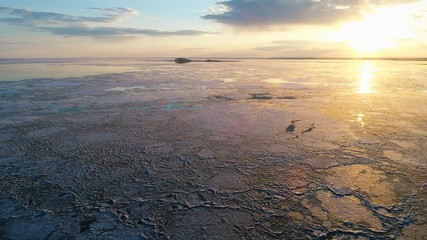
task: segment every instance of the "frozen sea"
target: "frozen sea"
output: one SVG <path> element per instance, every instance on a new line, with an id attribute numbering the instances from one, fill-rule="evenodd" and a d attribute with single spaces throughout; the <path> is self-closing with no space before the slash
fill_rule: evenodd
<path id="1" fill-rule="evenodd" d="M 138 59 L 0 59 L 0 238 L 9 239 L 426 239 L 427 232 L 427 62 L 417 61 L 303 60 L 265 60 L 243 59 L 236 62 L 198 62 L 179 64 L 169 61 Z"/>

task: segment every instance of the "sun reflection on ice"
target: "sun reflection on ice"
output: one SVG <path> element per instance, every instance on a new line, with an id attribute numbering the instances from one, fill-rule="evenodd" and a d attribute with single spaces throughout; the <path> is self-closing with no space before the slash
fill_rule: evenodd
<path id="1" fill-rule="evenodd" d="M 373 76 L 373 72 L 371 63 L 369 61 L 365 61 L 362 67 L 361 72 L 359 76 L 359 86 L 358 93 L 370 93 L 374 92 L 371 90 L 371 83 Z"/>
<path id="2" fill-rule="evenodd" d="M 360 123 L 361 127 L 365 127 L 366 123 L 364 119 L 365 117 L 365 115 L 361 113 L 362 114 L 358 114 L 356 120 L 357 123 Z"/>

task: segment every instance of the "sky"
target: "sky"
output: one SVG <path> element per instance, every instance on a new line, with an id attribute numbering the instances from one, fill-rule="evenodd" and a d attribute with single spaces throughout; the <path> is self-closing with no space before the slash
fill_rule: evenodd
<path id="1" fill-rule="evenodd" d="M 414 57 L 423 58 L 427 57 L 427 0 L 219 0 L 36 0 L 0 0 L 0 58 L 15 58 L 28 57 L 32 58 L 89 57 L 275 57 Z"/>

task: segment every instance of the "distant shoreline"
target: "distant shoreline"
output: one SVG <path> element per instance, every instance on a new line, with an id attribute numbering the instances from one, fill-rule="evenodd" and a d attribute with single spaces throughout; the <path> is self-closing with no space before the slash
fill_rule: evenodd
<path id="1" fill-rule="evenodd" d="M 260 58 L 240 57 L 242 58 L 232 57 L 218 57 L 214 58 L 208 57 L 204 58 L 200 57 L 191 58 L 192 62 L 236 62 L 244 60 L 293 60 L 304 61 L 317 60 L 315 61 L 330 60 L 355 61 L 359 60 L 376 61 L 410 61 L 427 62 L 427 58 L 415 58 L 381 57 L 338 57 L 329 57 L 325 58 L 319 57 L 282 57 Z M 127 58 L 123 57 L 107 57 L 103 58 L 0 58 L 0 64 L 12 64 L 35 63 L 67 63 L 79 60 L 89 61 L 94 60 L 129 60 L 152 61 L 161 61 L 174 62 L 174 58 L 167 58 L 147 57 L 139 58 L 131 57 Z"/>
<path id="2" fill-rule="evenodd" d="M 427 61 L 427 58 L 382 58 L 372 57 L 352 58 L 329 58 L 325 58 L 297 57 L 288 57 L 284 58 L 270 58 L 268 59 L 277 60 L 376 60 L 395 61 Z"/>

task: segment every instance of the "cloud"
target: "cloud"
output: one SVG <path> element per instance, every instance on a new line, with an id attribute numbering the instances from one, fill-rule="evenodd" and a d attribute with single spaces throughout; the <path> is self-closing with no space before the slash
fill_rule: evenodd
<path id="1" fill-rule="evenodd" d="M 332 45 L 342 45 L 339 43 L 330 43 L 320 42 L 309 40 L 282 40 L 280 41 L 272 41 L 271 44 L 265 46 L 259 46 L 253 49 L 253 50 L 270 52 L 271 51 L 287 51 L 297 49 L 303 49 L 307 50 L 311 49 L 324 47 Z"/>
<path id="2" fill-rule="evenodd" d="M 0 40 L 0 46 L 12 46 L 17 45 L 15 46 L 22 45 L 28 44 L 28 42 L 14 41 L 6 41 Z"/>
<path id="3" fill-rule="evenodd" d="M 213 34 L 211 33 L 202 31 L 192 30 L 165 31 L 161 31 L 152 29 L 128 28 L 114 27 L 90 27 L 79 26 L 75 27 L 45 27 L 39 28 L 49 32 L 56 35 L 60 35 L 68 37 L 74 37 L 78 36 L 83 37 L 92 37 L 96 38 L 113 37 L 122 37 L 139 35 L 154 36 L 192 36 L 206 34 Z"/>
<path id="4" fill-rule="evenodd" d="M 119 21 L 129 16 L 138 16 L 139 14 L 140 13 L 136 10 L 132 8 L 114 7 L 112 8 L 89 8 L 90 10 L 94 10 L 99 12 L 113 19 L 115 20 L 113 21 Z"/>
<path id="5" fill-rule="evenodd" d="M 77 24 L 86 25 L 92 23 L 111 23 L 116 21 L 119 19 L 119 15 L 106 15 L 98 17 L 79 16 L 75 16 L 64 14 L 49 12 L 36 12 L 29 9 L 23 9 L 4 7 L 0 7 L 0 12 L 10 17 L 0 18 L 0 22 L 4 22 L 12 25 L 16 25 L 32 27 L 37 27 L 45 25 Z"/>
<path id="6" fill-rule="evenodd" d="M 349 49 L 347 44 L 343 42 L 320 42 L 312 40 L 292 40 L 272 41 L 271 44 L 256 47 L 252 49 L 258 52 L 262 52 L 263 55 L 267 54 L 273 57 L 340 57 L 349 56 L 351 53 Z"/>
<path id="7" fill-rule="evenodd" d="M 258 27 L 280 25 L 307 24 L 330 24 L 361 17 L 363 10 L 386 5 L 394 5 L 415 2 L 420 0 L 367 0 L 363 1 L 357 0 L 230 0 L 226 1 L 218 2 L 216 7 L 209 9 L 210 13 L 201 17 L 203 18 L 225 24 L 243 27 Z"/>
<path id="8" fill-rule="evenodd" d="M 282 41 L 272 41 L 270 45 L 264 46 L 259 46 L 253 49 L 253 50 L 262 51 L 268 51 L 266 52 L 272 51 L 276 51 L 289 50 L 297 48 L 306 48 L 313 45 L 314 41 L 300 40 L 286 40 Z"/>
<path id="9" fill-rule="evenodd" d="M 90 8 L 88 9 L 97 10 L 103 12 L 105 12 L 113 15 L 117 15 L 119 13 L 133 15 L 138 15 L 139 13 L 138 11 L 132 8 L 114 7 L 112 8 Z"/>
<path id="10" fill-rule="evenodd" d="M 419 19 L 425 17 L 422 15 L 413 14 L 411 15 L 414 19 L 415 18 Z"/>
<path id="11" fill-rule="evenodd" d="M 52 34 L 68 37 L 81 37 L 104 38 L 123 38 L 134 37 L 139 35 L 152 36 L 192 36 L 212 33 L 203 31 L 193 30 L 162 31 L 153 29 L 115 27 L 111 27 L 112 24 L 122 21 L 125 17 L 138 15 L 138 11 L 134 9 L 117 7 L 111 8 L 89 8 L 100 13 L 100 16 L 76 16 L 51 12 L 38 12 L 27 9 L 0 7 L 0 23 L 5 23 L 11 25 L 22 26 L 41 31 L 46 31 Z"/>

